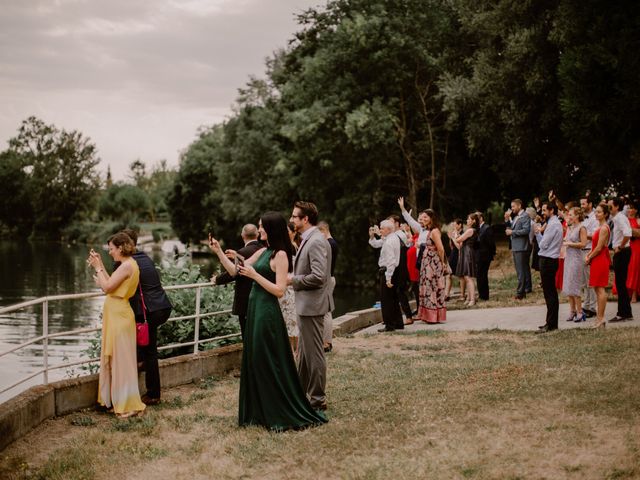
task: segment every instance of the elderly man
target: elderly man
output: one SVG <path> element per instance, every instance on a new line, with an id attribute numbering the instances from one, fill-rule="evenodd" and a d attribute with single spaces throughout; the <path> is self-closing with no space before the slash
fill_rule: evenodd
<path id="1" fill-rule="evenodd" d="M 400 263 L 401 253 L 401 249 L 400 238 L 394 234 L 395 227 L 392 220 L 386 219 L 381 222 L 380 227 L 380 232 L 383 242 L 381 249 L 378 263 L 379 267 L 379 281 L 382 315 L 384 326 L 379 332 L 388 332 L 404 328 L 402 314 L 399 303 L 398 293 L 394 283 L 398 276 L 398 267 Z"/>
<path id="2" fill-rule="evenodd" d="M 232 276 L 225 270 L 222 274 L 212 276 L 211 280 L 214 285 L 223 285 L 235 281 L 235 287 L 232 313 L 238 317 L 241 329 L 241 334 L 244 336 L 249 297 L 254 281 L 247 277 L 240 275 Z M 237 254 L 246 259 L 250 258 L 255 252 L 259 250 L 262 246 L 259 241 L 259 235 L 257 227 L 253 224 L 247 224 L 242 227 L 241 236 L 244 246 L 237 251 L 229 250 L 225 252 L 228 257 L 233 259 Z"/>

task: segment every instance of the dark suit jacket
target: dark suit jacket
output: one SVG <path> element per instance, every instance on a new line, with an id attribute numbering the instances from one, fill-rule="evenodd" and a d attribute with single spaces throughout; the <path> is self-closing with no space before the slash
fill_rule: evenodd
<path id="1" fill-rule="evenodd" d="M 246 316 L 247 312 L 249 296 L 253 283 L 252 279 L 239 275 L 233 276 L 225 271 L 216 277 L 216 285 L 222 285 L 235 281 L 235 288 L 233 305 L 232 310 L 232 314 L 240 316 Z M 256 240 L 248 243 L 236 252 L 241 255 L 246 259 L 250 257 L 263 246 Z"/>
<path id="2" fill-rule="evenodd" d="M 153 312 L 173 308 L 161 284 L 160 278 L 152 259 L 143 252 L 137 251 L 132 257 L 138 265 L 140 271 L 139 280 L 139 285 L 142 289 L 145 304 L 148 312 Z M 136 316 L 143 316 L 142 305 L 140 299 L 139 287 L 134 295 L 129 301 L 133 311 Z"/>
<path id="3" fill-rule="evenodd" d="M 486 222 L 480 227 L 477 240 L 475 245 L 476 249 L 476 257 L 477 261 L 490 262 L 493 260 L 496 252 L 496 247 L 492 229 Z"/>

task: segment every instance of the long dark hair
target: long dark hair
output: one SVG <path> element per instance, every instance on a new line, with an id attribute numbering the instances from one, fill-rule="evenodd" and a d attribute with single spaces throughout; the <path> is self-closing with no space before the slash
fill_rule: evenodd
<path id="1" fill-rule="evenodd" d="M 293 252 L 293 248 L 288 233 L 287 222 L 281 213 L 271 211 L 263 214 L 260 218 L 263 228 L 267 235 L 267 240 L 268 248 L 273 250 L 271 258 L 272 260 L 278 251 L 282 250 L 287 254 L 288 262 L 288 271 L 291 272 L 293 268 L 292 260 Z"/>

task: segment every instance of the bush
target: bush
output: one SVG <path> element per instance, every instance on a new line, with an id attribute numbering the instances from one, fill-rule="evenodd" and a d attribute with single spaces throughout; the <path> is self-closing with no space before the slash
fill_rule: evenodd
<path id="1" fill-rule="evenodd" d="M 207 282 L 200 272 L 200 266 L 192 264 L 189 256 L 183 256 L 175 260 L 165 262 L 160 269 L 162 285 L 181 285 Z M 201 289 L 200 309 L 201 313 L 227 310 L 231 308 L 233 297 L 233 286 L 206 287 Z M 203 318 L 200 322 L 199 338 L 204 339 L 236 333 L 240 331 L 238 320 L 229 313 L 212 317 Z M 175 322 L 170 321 L 159 328 L 158 339 L 158 344 L 163 345 L 193 341 L 195 326 L 194 319 Z M 172 317 L 190 315 L 195 314 L 195 307 L 196 289 L 176 290 L 167 292 L 173 305 Z M 175 356 L 193 351 L 193 347 L 182 347 L 175 349 L 166 350 L 159 352 L 161 357 Z M 208 349 L 240 341 L 239 337 L 204 344 L 201 349 Z"/>
<path id="2" fill-rule="evenodd" d="M 174 260 L 167 260 L 158 268 L 163 286 L 202 283 L 209 281 L 200 272 L 200 267 L 193 264 L 187 255 Z M 194 337 L 195 325 L 195 319 L 190 320 L 169 321 L 160 327 L 158 333 L 158 346 L 192 341 Z M 233 286 L 203 287 L 201 291 L 200 308 L 201 313 L 230 310 L 233 298 Z M 200 319 L 199 339 L 203 339 L 232 334 L 240 332 L 238 320 L 230 314 L 225 314 Z M 195 314 L 195 306 L 196 290 L 192 289 L 167 291 L 173 306 L 172 317 L 191 315 Z M 86 358 L 96 358 L 100 356 L 101 340 L 101 332 L 97 332 L 95 337 L 90 340 L 90 345 L 82 351 L 82 356 Z M 158 356 L 165 358 L 193 352 L 193 346 L 168 349 L 160 351 Z M 200 345 L 200 350 L 205 350 L 221 346 L 241 342 L 240 336 Z M 95 373 L 99 370 L 97 364 L 81 365 L 80 369 L 88 373 Z"/>

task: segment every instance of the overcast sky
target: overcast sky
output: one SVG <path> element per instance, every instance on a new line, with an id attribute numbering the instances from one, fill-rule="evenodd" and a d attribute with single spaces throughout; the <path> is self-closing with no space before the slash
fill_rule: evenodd
<path id="1" fill-rule="evenodd" d="M 162 158 L 176 166 L 180 152 L 194 140 L 199 126 L 217 123 L 229 115 L 239 87 L 244 86 L 250 75 L 264 76 L 264 59 L 286 44 L 297 29 L 294 15 L 309 7 L 323 4 L 324 0 L 85 0 L 0 0 L 0 151 L 7 147 L 7 140 L 15 135 L 22 120 L 34 115 L 61 128 L 80 131 L 96 143 L 102 162 L 100 168 L 104 173 L 110 164 L 114 179 L 125 179 L 130 161 L 140 158 L 149 166 Z"/>

